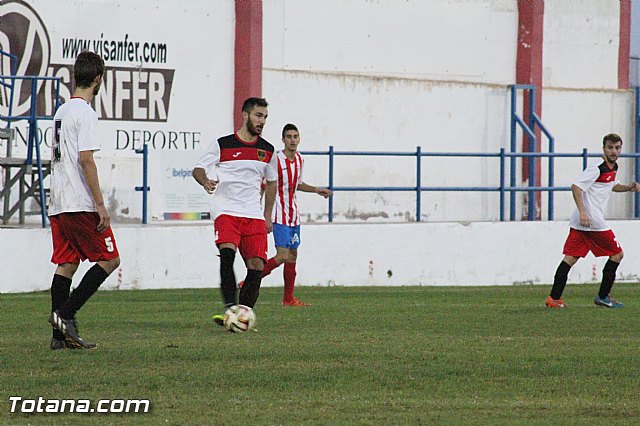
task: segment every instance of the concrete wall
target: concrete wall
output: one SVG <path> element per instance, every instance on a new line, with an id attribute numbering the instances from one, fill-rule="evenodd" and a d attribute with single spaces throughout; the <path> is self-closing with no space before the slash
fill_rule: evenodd
<path id="1" fill-rule="evenodd" d="M 302 241 L 298 263 L 298 285 L 328 286 L 413 285 L 494 285 L 549 284 L 562 257 L 562 247 L 568 231 L 567 222 L 495 223 L 478 222 L 469 224 L 457 223 L 304 225 L 302 231 Z M 122 259 L 121 269 L 108 278 L 103 288 L 137 289 L 209 287 L 213 289 L 212 300 L 218 300 L 219 266 L 211 224 L 175 226 L 115 226 L 114 231 Z M 48 262 L 51 255 L 50 231 L 41 229 L 20 229 L 0 228 L 0 293 L 48 290 L 55 267 Z M 634 237 L 640 232 L 640 223 L 635 221 L 614 221 L 610 222 L 626 255 L 618 271 L 618 279 L 636 281 L 640 280 L 640 240 Z M 590 256 L 573 267 L 569 282 L 592 282 L 594 265 L 596 281 L 600 279 L 604 258 L 596 259 Z M 265 286 L 282 286 L 282 268 L 263 280 Z M 244 278 L 245 270 L 237 258 L 236 275 L 238 280 Z M 81 264 L 74 286 L 89 265 Z M 541 298 L 547 290 L 541 289 Z"/>
<path id="2" fill-rule="evenodd" d="M 423 151 L 496 152 L 509 145 L 509 94 L 507 86 L 515 81 L 518 10 L 514 1 L 416 1 L 348 2 L 270 0 L 264 1 L 264 94 L 273 104 L 265 134 L 277 142 L 282 124 L 292 121 L 302 129 L 302 150 L 325 150 L 329 144 L 340 150 L 414 151 L 419 144 Z M 599 152 L 603 135 L 614 131 L 624 136 L 626 152 L 633 152 L 633 93 L 617 90 L 617 61 L 619 38 L 619 2 L 591 0 L 578 2 L 563 1 L 545 2 L 543 76 L 543 122 L 555 137 L 557 152 Z M 334 203 L 337 221 L 379 220 L 400 222 L 416 220 L 415 194 L 394 192 L 360 193 L 336 193 Z M 407 158 L 337 158 L 335 184 L 341 186 L 415 186 L 415 161 Z M 498 196 L 493 193 L 423 193 L 421 221 L 494 220 L 499 219 Z M 497 186 L 499 177 L 497 159 L 433 159 L 423 159 L 422 184 L 426 186 Z M 557 186 L 569 186 L 583 168 L 580 160 L 557 160 L 556 181 Z M 308 161 L 307 178 L 313 182 L 326 182 L 326 162 L 319 158 Z M 327 204 L 313 197 L 306 200 L 301 210 L 309 213 L 307 220 L 323 219 Z M 570 197 L 557 196 L 556 219 L 567 219 L 573 207 Z M 626 199 L 611 205 L 610 216 L 623 219 L 631 214 L 631 202 Z M 633 180 L 631 165 L 623 162 L 620 177 L 624 181 Z M 547 163 L 543 161 L 543 183 L 547 178 Z M 546 218 L 547 204 L 544 195 L 542 216 Z M 517 182 L 521 181 L 521 164 L 518 160 Z M 522 209 L 521 197 L 518 193 L 516 210 Z"/>
<path id="3" fill-rule="evenodd" d="M 281 127 L 288 122 L 298 123 L 302 136 L 301 150 L 326 151 L 331 144 L 336 150 L 413 151 L 420 145 L 423 151 L 494 152 L 509 145 L 509 85 L 515 82 L 518 9 L 513 0 L 470 1 L 466 0 L 403 1 L 267 0 L 263 1 L 263 95 L 270 101 L 270 116 L 263 136 L 279 147 Z M 187 132 L 192 139 L 185 145 L 157 145 L 152 151 L 168 154 L 160 162 L 151 157 L 152 192 L 149 209 L 158 220 L 167 209 L 162 196 L 169 185 L 160 178 L 169 170 L 189 170 L 193 150 L 203 149 L 213 138 L 232 132 L 234 15 L 233 1 L 119 2 L 68 0 L 57 2 L 34 0 L 28 3 L 41 19 L 50 41 L 50 61 L 46 66 L 62 75 L 73 59 L 63 57 L 62 40 L 122 40 L 162 42 L 167 46 L 167 62 L 158 65 L 107 60 L 107 66 L 134 74 L 137 69 L 173 74 L 167 122 L 126 119 L 104 119 L 100 125 L 105 144 L 99 163 L 102 186 L 115 223 L 140 222 L 142 197 L 132 189 L 141 184 L 141 159 L 132 150 L 153 132 Z M 618 0 L 564 0 L 545 3 L 544 32 L 542 120 L 555 137 L 557 152 L 599 151 L 603 134 L 615 131 L 624 137 L 626 152 L 633 152 L 633 93 L 616 89 L 620 10 Z M 415 194 L 408 192 L 339 192 L 334 197 L 335 219 L 342 222 L 382 221 L 405 222 L 416 221 Z M 410 158 L 338 157 L 333 184 L 340 186 L 415 186 L 415 160 Z M 499 219 L 498 195 L 494 193 L 423 193 L 421 221 L 490 221 Z M 498 186 L 498 159 L 455 159 L 423 158 L 421 179 L 424 186 Z M 303 222 L 326 221 L 327 201 L 304 193 L 301 197 Z M 307 157 L 305 180 L 314 185 L 328 184 L 327 157 Z M 568 186 L 581 170 L 580 160 L 557 160 L 556 185 Z M 613 202 L 608 213 L 614 218 L 630 218 L 630 198 Z M 557 196 L 556 219 L 567 219 L 573 207 L 570 197 Z M 134 88 L 125 84 L 114 88 L 113 96 L 130 106 Z M 79 23 L 109 11 L 109 19 L 88 27 Z M 621 180 L 632 180 L 630 163 L 622 162 Z M 196 190 L 191 179 L 184 179 L 183 194 Z M 179 31 L 166 31 L 168 21 L 174 22 Z M 543 160 L 543 183 L 546 179 L 546 164 Z M 61 14 L 70 17 L 62 22 L 57 19 Z M 523 207 L 518 193 L 517 211 Z M 517 183 L 521 180 L 518 160 Z M 3 3 L 0 13 L 10 9 Z"/>

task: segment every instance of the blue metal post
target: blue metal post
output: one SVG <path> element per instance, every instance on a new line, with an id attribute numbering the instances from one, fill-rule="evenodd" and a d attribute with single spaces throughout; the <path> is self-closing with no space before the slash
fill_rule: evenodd
<path id="1" fill-rule="evenodd" d="M 500 152 L 500 221 L 503 222 L 504 220 L 504 213 L 505 191 L 505 149 L 501 147 Z"/>
<path id="2" fill-rule="evenodd" d="M 416 221 L 419 222 L 421 221 L 421 192 L 422 187 L 421 182 L 421 147 L 417 145 L 416 154 Z"/>
<path id="3" fill-rule="evenodd" d="M 582 154 L 583 164 L 583 170 L 587 168 L 588 162 L 588 152 L 586 148 L 583 148 Z"/>
<path id="4" fill-rule="evenodd" d="M 34 133 L 36 138 L 35 143 L 37 166 L 38 179 L 39 183 L 38 185 L 39 189 L 40 200 L 41 214 L 41 220 L 42 228 L 45 228 L 47 223 L 47 211 L 45 194 L 44 187 L 44 178 L 42 168 L 42 164 L 40 148 L 40 143 L 38 139 L 37 132 L 37 121 L 34 120 L 34 125 L 35 129 Z M 27 167 L 32 167 L 32 165 L 28 163 Z"/>
<path id="5" fill-rule="evenodd" d="M 31 83 L 30 116 L 28 120 L 29 124 L 29 134 L 27 158 L 25 162 L 25 166 L 33 169 L 33 150 L 35 147 L 36 155 L 36 160 L 40 201 L 41 219 L 42 228 L 45 228 L 47 223 L 47 217 L 46 202 L 44 188 L 44 177 L 42 171 L 42 165 L 40 149 L 37 132 L 37 111 L 36 107 L 37 83 L 37 79 L 30 79 Z"/>
<path id="6" fill-rule="evenodd" d="M 30 110 L 30 114 L 28 120 L 29 128 L 27 146 L 26 164 L 32 164 L 33 160 L 33 145 L 35 140 L 36 102 L 36 85 L 32 79 L 31 81 L 32 85 L 31 87 Z"/>
<path id="7" fill-rule="evenodd" d="M 142 223 L 147 224 L 148 211 L 147 207 L 148 201 L 148 192 L 150 189 L 148 185 L 148 145 L 144 144 L 142 149 L 136 149 L 135 152 L 143 155 L 143 187 L 138 186 L 134 188 L 137 191 L 142 191 L 143 195 L 142 210 Z"/>
<path id="8" fill-rule="evenodd" d="M 548 174 L 548 185 L 550 188 L 554 187 L 554 157 L 552 154 L 549 158 L 548 167 L 549 167 Z M 548 194 L 548 201 L 549 203 L 548 208 L 548 220 L 553 222 L 554 216 L 554 190 L 550 190 Z M 555 151 L 555 143 L 554 138 L 549 137 L 549 153 L 553 154 Z"/>
<path id="9" fill-rule="evenodd" d="M 535 136 L 535 122 L 533 116 L 535 112 L 535 87 L 531 87 L 529 94 L 529 123 L 528 123 L 533 134 L 528 136 L 529 144 L 529 152 L 531 153 L 536 152 L 536 148 L 537 142 Z M 535 220 L 535 192 L 531 189 L 528 193 L 528 220 L 531 221 Z M 535 168 L 536 158 L 532 156 L 533 157 L 529 157 L 529 171 L 528 176 L 530 188 L 535 187 L 536 182 L 535 178 L 536 178 Z"/>
<path id="10" fill-rule="evenodd" d="M 640 87 L 635 87 L 635 153 L 640 155 Z M 635 181 L 640 183 L 640 157 L 636 156 L 634 159 L 635 173 Z M 640 193 L 635 193 L 635 199 L 634 218 L 640 218 Z"/>
<path id="11" fill-rule="evenodd" d="M 329 145 L 329 189 L 333 192 L 334 184 L 333 186 L 334 164 L 334 147 Z M 330 223 L 333 222 L 333 195 L 329 199 L 329 210 L 328 214 Z"/>
<path id="12" fill-rule="evenodd" d="M 517 92 L 514 86 L 511 86 L 511 123 L 510 146 L 510 152 L 514 155 L 516 152 L 516 121 L 515 117 L 516 111 Z M 512 188 L 516 186 L 516 157 L 511 157 L 510 162 L 510 185 Z M 510 191 L 510 221 L 515 221 L 516 203 L 516 195 L 514 191 Z"/>

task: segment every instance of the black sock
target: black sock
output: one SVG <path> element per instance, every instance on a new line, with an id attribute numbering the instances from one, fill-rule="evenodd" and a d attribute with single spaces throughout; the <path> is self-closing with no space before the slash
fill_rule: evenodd
<path id="1" fill-rule="evenodd" d="M 236 251 L 230 248 L 224 248 L 220 250 L 220 287 L 224 304 L 227 307 L 236 304 L 236 280 L 233 267 Z"/>
<path id="2" fill-rule="evenodd" d="M 554 281 L 551 292 L 550 296 L 555 300 L 560 299 L 565 288 L 568 277 L 569 270 L 571 269 L 571 266 L 563 260 L 560 264 L 557 269 L 554 277 Z"/>
<path id="3" fill-rule="evenodd" d="M 72 280 L 71 279 L 58 274 L 54 274 L 51 287 L 51 310 L 52 312 L 57 310 L 66 302 L 69 297 Z M 53 327 L 53 333 L 52 337 L 58 340 L 64 340 L 65 338 L 61 331 Z"/>
<path id="4" fill-rule="evenodd" d="M 65 319 L 69 319 L 74 318 L 76 313 L 93 294 L 97 291 L 100 286 L 106 279 L 109 275 L 104 269 L 97 264 L 95 264 L 92 268 L 87 271 L 77 288 L 72 293 L 68 299 L 59 310 L 61 317 Z"/>
<path id="5" fill-rule="evenodd" d="M 249 269 L 246 276 L 243 287 L 241 289 L 240 294 L 239 303 L 253 308 L 258 298 L 259 294 L 260 287 L 262 275 L 262 271 L 257 270 Z"/>
<path id="6" fill-rule="evenodd" d="M 619 263 L 612 261 L 610 258 L 606 263 L 603 269 L 603 275 L 601 284 L 598 296 L 602 299 L 607 297 L 611 291 L 616 275 L 616 271 Z"/>

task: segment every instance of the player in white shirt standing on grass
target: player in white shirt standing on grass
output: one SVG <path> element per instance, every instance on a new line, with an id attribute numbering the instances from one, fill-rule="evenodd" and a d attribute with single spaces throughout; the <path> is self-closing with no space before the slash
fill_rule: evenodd
<path id="1" fill-rule="evenodd" d="M 640 192 L 640 184 L 636 182 L 626 185 L 620 184 L 616 178 L 618 167 L 617 161 L 623 145 L 621 137 L 616 134 L 609 134 L 603 137 L 603 162 L 599 164 L 591 164 L 582 173 L 579 178 L 571 187 L 572 193 L 577 207 L 570 219 L 570 231 L 564 246 L 564 259 L 557 268 L 550 296 L 546 300 L 546 306 L 553 308 L 564 308 L 565 304 L 561 297 L 566 284 L 570 268 L 590 251 L 596 256 L 610 256 L 603 269 L 603 275 L 599 292 L 593 300 L 596 305 L 611 308 L 622 308 L 623 304 L 610 297 L 610 293 L 615 279 L 617 268 L 623 257 L 623 252 L 613 232 L 605 221 L 604 214 L 611 192 Z"/>
<path id="2" fill-rule="evenodd" d="M 300 244 L 300 218 L 296 195 L 296 191 L 315 193 L 327 198 L 333 193 L 328 189 L 315 187 L 302 181 L 304 161 L 302 155 L 297 151 L 300 140 L 300 135 L 297 127 L 293 124 L 287 124 L 283 127 L 282 134 L 283 150 L 277 153 L 277 165 L 278 177 L 273 222 L 273 233 L 277 254 L 268 260 L 264 268 L 262 278 L 268 275 L 284 262 L 283 276 L 284 280 L 283 306 L 310 306 L 293 296 L 296 276 L 297 250 Z"/>
<path id="3" fill-rule="evenodd" d="M 52 153 L 49 216 L 52 231 L 53 249 L 52 262 L 58 265 L 54 274 L 51 288 L 52 312 L 49 321 L 54 328 L 50 349 L 81 348 L 87 349 L 96 348 L 95 344 L 84 341 L 78 334 L 75 317 L 76 313 L 120 263 L 119 254 L 110 224 L 110 218 L 105 206 L 99 183 L 96 164 L 92 155 L 101 148 L 96 133 L 98 118 L 90 103 L 100 89 L 105 68 L 102 58 L 94 53 L 85 51 L 79 54 L 74 65 L 75 90 L 72 97 L 58 109 L 54 117 L 54 139 Z M 72 278 L 80 262 L 86 260 L 97 263 L 88 270 L 75 290 L 70 294 Z"/>
<path id="4" fill-rule="evenodd" d="M 214 224 L 216 243 L 220 256 L 220 286 L 225 309 L 238 303 L 236 299 L 237 284 L 233 268 L 236 251 L 239 250 L 247 268 L 247 274 L 239 295 L 239 303 L 253 308 L 258 298 L 263 268 L 267 258 L 268 243 L 267 234 L 272 231 L 271 213 L 275 199 L 276 181 L 276 160 L 274 147 L 260 136 L 268 116 L 267 101 L 262 98 L 248 98 L 242 105 L 243 125 L 237 132 L 212 142 L 206 152 L 196 164 L 192 174 L 194 178 L 209 194 L 213 194 L 212 203 L 212 217 Z M 263 176 L 266 180 L 264 211 L 261 206 L 261 187 Z M 223 325 L 223 315 L 213 315 L 216 324 Z"/>

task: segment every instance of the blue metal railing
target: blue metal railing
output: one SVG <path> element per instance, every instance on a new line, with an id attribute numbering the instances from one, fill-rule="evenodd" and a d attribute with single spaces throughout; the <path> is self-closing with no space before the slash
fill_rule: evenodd
<path id="1" fill-rule="evenodd" d="M 587 167 L 588 157 L 597 158 L 602 156 L 601 152 L 590 154 L 585 147 L 580 153 L 556 153 L 554 138 L 535 113 L 535 85 L 514 85 L 509 87 L 511 92 L 511 133 L 510 146 L 511 152 L 507 152 L 502 147 L 498 153 L 448 152 L 423 152 L 419 145 L 414 152 L 336 151 L 332 145 L 327 151 L 304 151 L 300 154 L 314 156 L 329 156 L 328 188 L 333 191 L 358 192 L 365 191 L 416 192 L 416 221 L 421 222 L 422 192 L 472 191 L 477 192 L 499 192 L 499 213 L 500 221 L 505 221 L 506 192 L 510 194 L 510 221 L 515 220 L 516 199 L 514 195 L 518 192 L 527 192 L 529 196 L 528 220 L 535 220 L 535 205 L 532 201 L 536 192 L 548 192 L 547 217 L 549 221 L 554 220 L 555 212 L 555 202 L 554 195 L 556 191 L 570 191 L 570 187 L 555 187 L 555 158 L 582 158 L 583 169 Z M 363 187 L 359 186 L 335 186 L 335 156 L 353 156 L 416 157 L 416 186 Z M 466 157 L 499 158 L 499 186 L 473 187 L 422 186 L 422 157 Z M 640 181 L 640 88 L 635 87 L 635 154 L 620 154 L 621 158 L 634 158 L 634 173 L 636 181 Z M 516 113 L 517 90 L 529 90 L 529 119 L 533 126 L 528 126 Z M 147 185 L 147 145 L 135 152 L 143 154 L 143 187 L 135 187 L 136 191 L 143 191 L 143 223 L 147 223 L 147 193 L 150 189 Z M 516 186 L 517 171 L 516 162 L 518 158 L 529 158 L 529 179 L 528 186 Z M 536 186 L 536 178 L 535 159 L 548 158 L 548 186 Z M 517 152 L 516 137 L 517 125 L 527 135 L 529 143 L 529 152 Z M 548 152 L 536 152 L 536 127 L 548 140 Z M 328 220 L 333 223 L 334 215 L 334 197 L 328 197 Z M 640 194 L 635 194 L 634 217 L 640 219 Z M 509 171 L 509 186 L 505 186 L 506 178 L 506 158 L 510 158 Z"/>
<path id="2" fill-rule="evenodd" d="M 535 103 L 536 89 L 535 85 L 527 84 L 517 84 L 509 86 L 511 98 L 511 109 L 510 113 L 511 121 L 510 144 L 510 153 L 517 153 L 517 125 L 521 128 L 528 141 L 528 152 L 535 153 L 537 149 L 536 127 L 548 138 L 548 152 L 553 154 L 555 147 L 555 139 L 543 124 L 535 112 Z M 535 193 L 536 177 L 536 160 L 535 156 L 530 156 L 528 162 L 528 182 L 531 189 L 528 193 L 528 220 L 534 220 L 536 216 Z M 529 111 L 528 120 L 531 125 L 528 125 L 517 113 L 517 93 L 518 89 L 528 93 L 528 107 Z M 554 182 L 554 157 L 550 155 L 548 167 L 548 186 L 553 188 Z M 510 183 L 511 187 L 515 187 L 516 183 L 516 156 L 511 158 L 510 167 Z M 515 198 L 515 194 L 513 191 L 510 196 L 510 220 L 515 220 L 516 207 Z M 553 202 L 551 201 L 548 213 L 548 220 L 552 220 L 553 216 Z M 553 192 L 549 192 L 549 197 L 553 198 Z"/>
<path id="3" fill-rule="evenodd" d="M 635 87 L 635 110 L 634 114 L 635 136 L 635 153 L 640 155 L 640 87 Z M 634 214 L 636 218 L 640 217 L 640 193 L 635 193 L 635 203 Z M 637 176 L 637 172 L 640 168 L 640 156 L 636 156 L 635 159 L 634 164 Z M 636 177 L 636 181 L 640 181 L 637 179 Z"/>
<path id="4" fill-rule="evenodd" d="M 145 143 L 141 149 L 137 149 L 134 151 L 138 154 L 142 154 L 143 158 L 143 181 L 142 186 L 136 186 L 134 191 L 141 191 L 143 199 L 142 200 L 142 223 L 147 225 L 148 221 L 148 211 L 147 207 L 148 203 L 148 192 L 151 189 L 148 185 L 148 145 Z"/>
<path id="5" fill-rule="evenodd" d="M 335 151 L 332 145 L 328 151 L 304 151 L 300 153 L 309 156 L 329 156 L 328 188 L 335 192 L 358 192 L 371 191 L 394 192 L 416 192 L 416 221 L 421 222 L 421 192 L 500 192 L 499 212 L 500 222 L 505 220 L 506 193 L 513 195 L 517 192 L 548 192 L 550 195 L 557 191 L 570 191 L 571 187 L 562 187 L 554 186 L 553 169 L 550 169 L 548 186 L 525 186 L 505 185 L 507 171 L 505 165 L 506 159 L 510 157 L 512 164 L 514 159 L 521 158 L 535 159 L 540 158 L 582 158 L 583 169 L 587 167 L 588 158 L 599 158 L 603 154 L 599 153 L 589 154 L 586 148 L 580 153 L 531 152 L 521 153 L 509 153 L 503 148 L 497 153 L 449 152 L 425 152 L 418 146 L 414 152 L 345 151 L 341 152 Z M 371 156 L 394 157 L 416 157 L 416 186 L 378 186 L 374 187 L 358 186 L 335 186 L 334 176 L 335 172 L 334 160 L 335 156 Z M 499 158 L 499 186 L 422 186 L 422 172 L 421 161 L 423 157 L 464 157 Z M 548 220 L 554 220 L 554 197 L 548 197 Z M 329 197 L 328 218 L 329 222 L 333 222 L 334 214 L 333 197 Z M 640 151 L 632 154 L 619 154 L 623 158 L 635 158 L 636 165 L 640 160 Z M 640 168 L 635 166 L 635 181 L 640 181 Z M 638 206 L 636 201 L 635 217 L 638 218 Z M 509 174 L 516 174 L 511 167 Z M 515 203 L 515 197 L 510 197 L 512 203 Z M 515 209 L 515 205 L 511 205 L 511 212 Z M 513 176 L 508 177 L 513 183 Z"/>
<path id="6" fill-rule="evenodd" d="M 10 93 L 9 98 L 8 115 L 0 115 L 1 120 L 7 121 L 7 128 L 11 127 L 12 122 L 26 120 L 29 124 L 29 128 L 27 146 L 27 151 L 25 165 L 33 165 L 33 154 L 35 149 L 37 171 L 39 182 L 39 190 L 42 228 L 46 227 L 47 216 L 45 195 L 43 183 L 44 177 L 42 169 L 42 161 L 40 149 L 41 142 L 38 135 L 38 120 L 53 120 L 54 115 L 38 115 L 37 110 L 37 97 L 38 87 L 41 82 L 48 81 L 53 81 L 55 85 L 55 104 L 53 110 L 55 112 L 60 105 L 60 96 L 59 98 L 61 79 L 58 77 L 34 76 L 19 76 L 15 75 L 17 71 L 17 57 L 7 52 L 0 50 L 0 55 L 3 60 L 8 57 L 11 62 L 11 75 L 0 75 L 0 86 L 8 89 Z M 23 80 L 31 83 L 30 104 L 29 113 L 25 115 L 13 115 L 14 95 L 16 80 Z"/>

